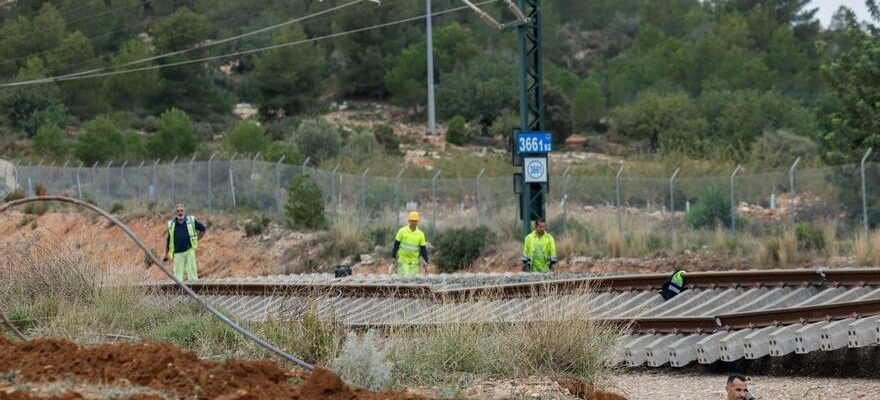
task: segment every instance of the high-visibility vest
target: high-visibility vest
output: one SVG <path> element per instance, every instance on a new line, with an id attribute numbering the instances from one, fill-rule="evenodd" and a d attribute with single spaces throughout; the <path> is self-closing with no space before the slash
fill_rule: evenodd
<path id="1" fill-rule="evenodd" d="M 187 215 L 185 219 L 191 247 L 193 250 L 197 250 L 198 241 L 198 237 L 195 230 L 195 221 L 194 217 Z M 172 218 L 168 223 L 169 247 L 169 254 L 175 254 L 175 240 L 174 236 L 175 234 L 175 230 L 176 218 Z"/>
<path id="2" fill-rule="evenodd" d="M 684 288 L 684 282 L 686 271 L 680 270 L 674 273 L 664 286 L 661 295 L 667 300 L 679 294 Z"/>
<path id="3" fill-rule="evenodd" d="M 557 260 L 555 241 L 552 235 L 547 232 L 540 236 L 533 230 L 524 240 L 523 246 L 522 261 L 531 263 L 532 270 L 538 272 L 550 272 L 550 263 Z"/>
<path id="4" fill-rule="evenodd" d="M 410 262 L 418 262 L 421 246 L 426 246 L 426 238 L 423 232 L 417 227 L 413 231 L 409 226 L 405 226 L 399 229 L 395 237 L 396 241 L 400 242 L 400 246 L 398 250 L 397 257 L 400 260 Z"/>

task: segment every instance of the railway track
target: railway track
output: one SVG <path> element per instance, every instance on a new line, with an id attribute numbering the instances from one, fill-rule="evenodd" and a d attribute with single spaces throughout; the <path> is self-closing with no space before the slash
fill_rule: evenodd
<path id="1" fill-rule="evenodd" d="M 664 274 L 604 276 L 585 274 L 457 274 L 405 278 L 387 275 L 369 275 L 338 278 L 324 274 L 205 280 L 189 284 L 191 288 L 211 303 L 245 320 L 296 319 L 308 310 L 351 327 L 361 329 L 383 329 L 434 324 L 547 322 L 577 318 L 622 325 L 629 332 L 618 339 L 619 361 L 629 366 L 683 366 L 694 362 L 709 364 L 719 360 L 730 361 L 880 345 L 880 269 L 831 269 L 711 272 L 687 274 L 686 291 L 665 303 L 657 292 L 668 276 Z M 179 290 L 169 284 L 150 285 L 157 294 L 179 296 Z"/>

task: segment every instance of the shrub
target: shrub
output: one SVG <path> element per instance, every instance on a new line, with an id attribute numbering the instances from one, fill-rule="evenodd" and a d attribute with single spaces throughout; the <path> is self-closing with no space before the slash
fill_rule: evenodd
<path id="1" fill-rule="evenodd" d="M 460 145 L 464 145 L 468 139 L 468 133 L 464 117 L 457 115 L 450 120 L 445 136 L 446 141 L 451 144 Z"/>
<path id="2" fill-rule="evenodd" d="M 290 225 L 296 228 L 313 229 L 318 229 L 325 226 L 324 206 L 322 196 L 320 189 L 314 182 L 310 175 L 306 174 L 301 174 L 296 177 L 288 190 L 288 199 L 284 206 Z"/>
<path id="3" fill-rule="evenodd" d="M 795 231 L 798 247 L 801 250 L 820 251 L 825 249 L 825 240 L 823 230 L 815 225 L 804 222 L 800 222 L 795 227 Z"/>
<path id="4" fill-rule="evenodd" d="M 48 192 L 45 186 L 41 184 L 37 184 L 34 188 L 34 194 L 37 196 L 43 196 L 47 195 Z"/>
<path id="5" fill-rule="evenodd" d="M 376 139 L 369 132 L 361 130 L 356 130 L 349 138 L 347 144 L 344 149 L 343 154 L 352 160 L 360 164 L 364 163 L 373 158 L 381 154 L 380 146 Z"/>
<path id="6" fill-rule="evenodd" d="M 495 234 L 483 225 L 475 228 L 467 228 L 467 227 L 451 229 L 438 235 L 435 241 L 436 246 L 439 250 L 436 260 L 437 265 L 442 272 L 453 272 L 470 266 L 479 256 L 484 248 L 495 241 Z"/>
<path id="7" fill-rule="evenodd" d="M 300 124 L 293 137 L 294 142 L 304 156 L 312 157 L 312 164 L 320 164 L 321 161 L 335 157 L 342 151 L 342 136 L 340 130 L 323 119 L 311 119 L 304 121 Z"/>
<path id="8" fill-rule="evenodd" d="M 117 202 L 112 204 L 110 211 L 111 214 L 115 214 L 120 212 L 124 210 L 124 205 L 121 203 Z"/>
<path id="9" fill-rule="evenodd" d="M 727 227 L 731 227 L 731 203 L 718 184 L 710 184 L 704 191 L 698 203 L 692 207 L 686 218 L 688 223 L 695 229 L 713 229 L 720 223 Z"/>
<path id="10" fill-rule="evenodd" d="M 257 236 L 263 233 L 264 229 L 269 225 L 270 220 L 267 216 L 263 216 L 257 219 L 250 219 L 246 221 L 243 226 L 247 237 Z"/>
<path id="11" fill-rule="evenodd" d="M 249 120 L 243 120 L 236 125 L 231 132 L 224 135 L 224 144 L 228 151 L 246 154 L 254 154 L 258 152 L 265 152 L 270 145 L 271 141 L 264 128 Z"/>
<path id="12" fill-rule="evenodd" d="M 7 194 L 4 198 L 4 202 L 9 202 L 21 199 L 26 197 L 25 193 L 20 189 L 17 189 Z"/>
<path id="13" fill-rule="evenodd" d="M 192 126 L 192 122 L 185 112 L 175 109 L 171 109 L 161 114 L 158 124 L 158 130 L 150 136 L 146 143 L 146 149 L 149 156 L 153 158 L 168 158 L 188 156 L 195 152 L 200 139 L 195 133 Z"/>
<path id="14" fill-rule="evenodd" d="M 375 127 L 373 133 L 376 140 L 384 149 L 388 154 L 398 154 L 400 151 L 400 139 L 395 133 L 392 127 L 388 125 L 382 124 Z"/>
<path id="15" fill-rule="evenodd" d="M 330 364 L 331 369 L 339 374 L 341 378 L 350 384 L 372 390 L 381 390 L 391 385 L 394 364 L 388 360 L 389 351 L 376 336 L 374 331 L 369 331 L 361 336 L 352 332 L 348 334 L 338 357 L 332 360 Z"/>
<path id="16" fill-rule="evenodd" d="M 56 125 L 43 125 L 38 130 L 36 134 L 33 138 L 33 145 L 35 150 L 40 154 L 46 154 L 59 159 L 64 157 L 68 153 L 69 146 L 66 142 L 64 132 Z"/>
<path id="17" fill-rule="evenodd" d="M 32 202 L 34 203 L 29 203 L 25 205 L 23 210 L 25 214 L 38 215 L 42 215 L 49 211 L 49 203 L 45 202 Z"/>

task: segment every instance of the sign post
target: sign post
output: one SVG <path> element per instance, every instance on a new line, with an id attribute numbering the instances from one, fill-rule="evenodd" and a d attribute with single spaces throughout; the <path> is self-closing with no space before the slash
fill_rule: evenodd
<path id="1" fill-rule="evenodd" d="M 514 175 L 514 185 L 520 195 L 520 218 L 523 223 L 523 236 L 527 235 L 531 230 L 531 222 L 540 219 L 546 218 L 546 212 L 545 207 L 547 195 L 549 191 L 549 177 L 548 154 L 553 148 L 552 136 L 549 132 L 537 131 L 522 131 L 515 134 L 514 153 L 514 165 L 522 166 L 521 172 Z"/>

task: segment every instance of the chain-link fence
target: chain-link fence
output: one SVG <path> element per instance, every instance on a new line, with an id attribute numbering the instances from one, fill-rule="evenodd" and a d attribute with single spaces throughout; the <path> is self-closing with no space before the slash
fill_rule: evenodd
<path id="1" fill-rule="evenodd" d="M 115 163 L 71 166 L 21 165 L 9 164 L 0 182 L 16 185 L 31 196 L 39 190 L 91 200 L 104 208 L 120 202 L 125 208 L 169 209 L 176 203 L 184 203 L 192 210 L 252 209 L 268 213 L 281 213 L 288 195 L 287 188 L 297 175 L 308 174 L 320 188 L 328 217 L 345 216 L 369 224 L 402 225 L 406 211 L 415 209 L 423 214 L 423 226 L 432 232 L 443 226 L 485 224 L 517 232 L 518 203 L 511 176 L 497 177 L 480 176 L 468 179 L 444 177 L 441 170 L 430 179 L 374 176 L 367 170 L 360 174 L 349 174 L 281 163 L 239 159 L 225 160 L 212 159 L 207 161 Z M 557 230 L 563 231 L 571 221 L 597 215 L 607 216 L 622 237 L 628 234 L 627 227 L 641 225 L 641 221 L 652 220 L 654 228 L 673 229 L 686 226 L 686 212 L 700 201 L 709 186 L 717 188 L 734 203 L 741 229 L 751 222 L 763 222 L 778 226 L 802 221 L 837 220 L 839 230 L 855 231 L 880 222 L 880 163 L 867 163 L 818 168 L 793 168 L 762 172 L 739 169 L 725 176 L 689 177 L 686 170 L 664 179 L 630 176 L 624 167 L 617 176 L 576 176 L 567 172 L 551 174 L 547 210 L 548 219 Z"/>

